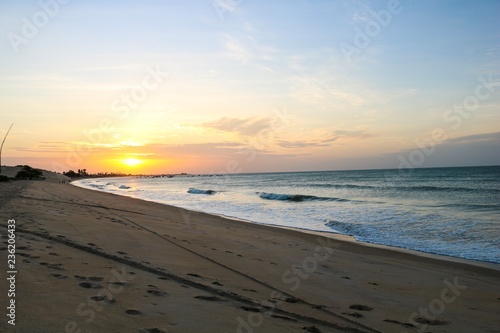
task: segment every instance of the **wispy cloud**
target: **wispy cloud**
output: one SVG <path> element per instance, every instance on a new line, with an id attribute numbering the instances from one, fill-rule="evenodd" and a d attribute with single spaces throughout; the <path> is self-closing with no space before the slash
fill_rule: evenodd
<path id="1" fill-rule="evenodd" d="M 24 152 L 45 153 L 59 153 L 68 151 L 69 146 L 67 142 L 51 141 L 45 141 L 34 145 L 34 146 L 23 147 L 21 146 L 12 147 L 13 150 Z"/>
<path id="2" fill-rule="evenodd" d="M 210 122 L 203 123 L 201 127 L 212 129 L 228 132 L 233 132 L 245 136 L 253 136 L 259 134 L 262 130 L 270 128 L 275 120 L 275 119 L 269 117 L 259 116 L 254 117 L 246 118 L 236 118 L 224 117 L 220 119 Z"/>
<path id="3" fill-rule="evenodd" d="M 304 148 L 327 147 L 331 145 L 336 142 L 340 142 L 351 139 L 356 139 L 363 140 L 369 138 L 374 137 L 374 135 L 369 133 L 364 130 L 340 130 L 326 131 L 324 130 L 312 135 L 309 139 L 297 140 L 280 140 L 276 141 L 277 145 L 283 148 L 296 149 Z"/>
<path id="4" fill-rule="evenodd" d="M 283 148 L 297 149 L 298 148 L 308 148 L 321 147 L 325 147 L 329 146 L 329 144 L 320 142 L 303 140 L 304 141 L 290 141 L 280 140 L 276 142 L 277 145 Z"/>
<path id="5" fill-rule="evenodd" d="M 466 144 L 484 142 L 491 142 L 500 141 L 500 132 L 497 132 L 493 133 L 479 134 L 473 135 L 463 136 L 450 139 L 445 142 L 445 144 Z"/>

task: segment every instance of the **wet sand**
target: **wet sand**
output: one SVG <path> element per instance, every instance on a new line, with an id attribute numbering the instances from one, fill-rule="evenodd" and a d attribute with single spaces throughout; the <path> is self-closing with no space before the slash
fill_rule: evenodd
<path id="1" fill-rule="evenodd" d="M 0 332 L 260 332 L 497 332 L 500 325 L 500 265 L 485 264 L 358 243 L 348 237 L 310 233 L 231 220 L 154 203 L 79 188 L 59 182 L 59 177 L 43 181 L 18 181 L 0 185 L 0 234 L 2 238 L 0 257 L 3 263 L 2 277 L 7 273 L 7 220 L 16 220 L 16 326 L 8 325 L 5 305 Z M 6 304 L 7 279 L 2 278 L 2 300 Z"/>

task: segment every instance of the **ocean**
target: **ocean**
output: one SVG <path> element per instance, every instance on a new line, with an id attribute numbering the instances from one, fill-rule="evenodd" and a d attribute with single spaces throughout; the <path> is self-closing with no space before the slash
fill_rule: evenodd
<path id="1" fill-rule="evenodd" d="M 207 175 L 181 175 L 157 178 L 133 177 L 86 179 L 73 182 L 77 186 L 171 205 L 193 210 L 266 224 L 350 235 L 360 241 L 492 263 L 500 263 L 500 166 L 481 167 L 431 168 L 425 169 L 341 171 L 245 174 Z"/>

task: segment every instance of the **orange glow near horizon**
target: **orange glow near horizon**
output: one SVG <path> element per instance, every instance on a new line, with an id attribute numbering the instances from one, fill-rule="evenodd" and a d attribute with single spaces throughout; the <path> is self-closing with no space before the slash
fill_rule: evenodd
<path id="1" fill-rule="evenodd" d="M 169 173 L 184 172 L 186 165 L 176 160 L 164 158 L 151 158 L 135 155 L 122 156 L 120 157 L 105 159 L 96 158 L 91 161 L 89 159 L 89 169 L 93 172 L 120 172 L 128 174 L 160 174 Z"/>

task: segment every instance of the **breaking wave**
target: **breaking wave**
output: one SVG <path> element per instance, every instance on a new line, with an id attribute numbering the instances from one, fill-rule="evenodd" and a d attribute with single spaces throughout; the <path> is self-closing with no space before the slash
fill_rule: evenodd
<path id="1" fill-rule="evenodd" d="M 309 195 L 291 194 L 281 194 L 262 192 L 257 192 L 260 198 L 268 200 L 290 201 L 293 202 L 316 201 L 350 201 L 346 199 L 328 197 L 321 197 Z"/>
<path id="2" fill-rule="evenodd" d="M 213 195 L 218 193 L 217 191 L 211 190 L 202 190 L 194 188 L 189 188 L 187 192 L 187 193 L 194 194 L 198 194 Z"/>

